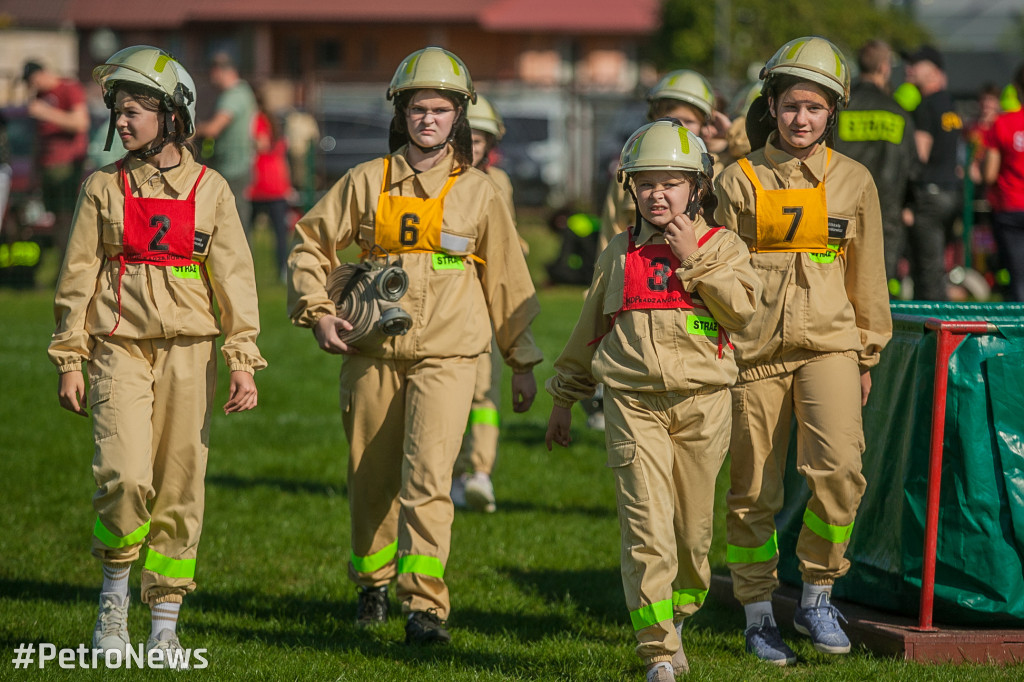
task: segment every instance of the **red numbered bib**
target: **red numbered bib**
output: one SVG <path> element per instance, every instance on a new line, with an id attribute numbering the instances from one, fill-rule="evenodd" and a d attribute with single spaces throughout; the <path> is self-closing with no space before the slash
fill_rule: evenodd
<path id="1" fill-rule="evenodd" d="M 668 244 L 648 244 L 637 248 L 631 231 L 629 246 L 626 254 L 624 275 L 623 304 L 621 310 L 691 308 L 695 307 L 691 294 L 684 289 L 680 280 L 675 275 L 675 270 L 679 268 L 680 262 Z M 699 246 L 705 244 L 710 237 L 721 228 L 712 228 L 697 241 Z"/>
<path id="2" fill-rule="evenodd" d="M 117 286 L 118 316 L 114 327 L 107 335 L 112 335 L 119 325 L 121 317 L 121 283 L 127 264 L 146 264 L 168 267 L 193 265 L 192 257 L 196 244 L 195 196 L 198 185 L 205 173 L 206 165 L 201 168 L 199 175 L 188 196 L 183 200 L 160 198 L 145 198 L 133 196 L 129 179 L 123 165 L 118 162 L 125 193 L 124 207 L 123 250 L 120 255 L 110 258 L 119 262 Z"/>

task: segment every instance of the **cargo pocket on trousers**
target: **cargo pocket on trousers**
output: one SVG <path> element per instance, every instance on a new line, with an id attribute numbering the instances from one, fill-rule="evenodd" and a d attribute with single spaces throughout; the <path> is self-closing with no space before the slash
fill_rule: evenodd
<path id="1" fill-rule="evenodd" d="M 635 441 L 620 441 L 611 443 L 608 447 L 607 456 L 607 464 L 615 477 L 617 498 L 620 504 L 632 504 L 648 501 L 648 490 L 642 464 L 637 458 L 637 446 Z"/>
<path id="2" fill-rule="evenodd" d="M 90 383 L 89 392 L 89 406 L 92 410 L 94 426 L 94 440 L 99 441 L 117 435 L 117 426 L 114 402 L 111 400 L 113 383 L 112 378 L 98 378 Z"/>

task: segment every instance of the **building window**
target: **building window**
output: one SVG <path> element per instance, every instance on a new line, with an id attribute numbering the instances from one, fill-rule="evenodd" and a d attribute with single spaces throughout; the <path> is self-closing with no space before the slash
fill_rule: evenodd
<path id="1" fill-rule="evenodd" d="M 314 50 L 315 67 L 319 70 L 332 70 L 340 68 L 342 61 L 342 49 L 339 41 L 332 38 L 322 38 L 315 41 Z"/>

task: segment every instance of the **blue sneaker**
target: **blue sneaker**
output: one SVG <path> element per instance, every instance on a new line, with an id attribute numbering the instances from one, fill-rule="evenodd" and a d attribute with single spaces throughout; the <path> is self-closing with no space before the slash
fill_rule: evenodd
<path id="1" fill-rule="evenodd" d="M 760 626 L 752 625 L 744 631 L 746 642 L 746 652 L 751 653 L 761 660 L 779 666 L 784 666 L 795 663 L 797 659 L 796 655 L 785 643 L 777 626 L 771 616 L 764 615 Z"/>
<path id="2" fill-rule="evenodd" d="M 818 652 L 833 654 L 845 654 L 850 652 L 851 646 L 849 639 L 841 628 L 838 621 L 849 622 L 831 602 L 829 592 L 819 595 L 816 606 L 807 608 L 798 607 L 795 612 L 793 625 L 795 629 L 802 634 L 810 636 L 814 647 Z"/>

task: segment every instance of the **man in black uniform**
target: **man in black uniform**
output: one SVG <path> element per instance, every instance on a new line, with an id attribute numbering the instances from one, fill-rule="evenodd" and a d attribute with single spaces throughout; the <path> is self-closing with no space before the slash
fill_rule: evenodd
<path id="1" fill-rule="evenodd" d="M 914 135 L 919 159 L 924 164 L 912 187 L 914 220 L 909 236 L 909 252 L 916 299 L 944 301 L 948 298 L 945 284 L 944 247 L 962 203 L 961 174 L 957 158 L 957 149 L 961 136 L 963 125 L 953 106 L 952 98 L 946 87 L 947 83 L 941 54 L 933 46 L 925 45 L 905 57 L 907 64 L 907 79 L 917 87 L 923 99 L 912 114 L 916 130 Z"/>
<path id="2" fill-rule="evenodd" d="M 888 44 L 879 40 L 871 40 L 861 47 L 857 55 L 860 73 L 851 90 L 850 104 L 839 113 L 835 149 L 868 167 L 877 187 L 882 211 L 885 246 L 885 270 L 892 294 L 898 291 L 897 263 L 904 250 L 906 228 L 902 216 L 908 185 L 919 164 L 914 135 L 914 126 L 909 116 L 892 98 L 889 87 L 892 53 Z"/>

